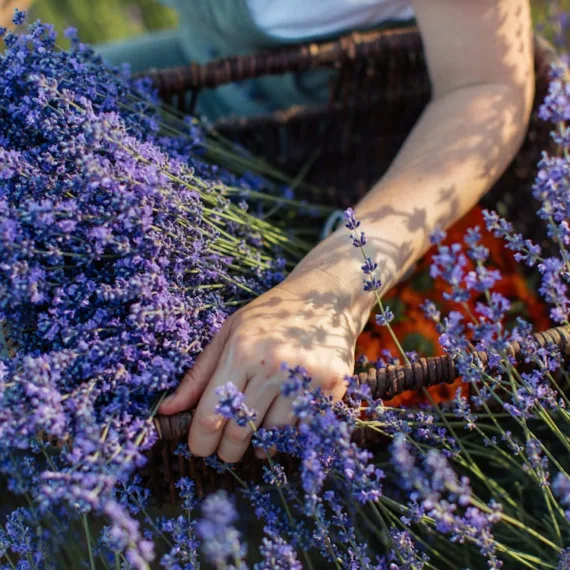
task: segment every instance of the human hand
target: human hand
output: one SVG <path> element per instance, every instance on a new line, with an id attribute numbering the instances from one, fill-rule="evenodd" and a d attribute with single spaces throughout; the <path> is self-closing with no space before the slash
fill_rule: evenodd
<path id="1" fill-rule="evenodd" d="M 353 373 L 355 341 L 362 327 L 362 315 L 354 317 L 347 300 L 332 287 L 325 287 L 321 276 L 318 290 L 307 280 L 289 280 L 262 295 L 231 316 L 185 376 L 173 395 L 158 408 L 161 414 L 173 414 L 190 408 L 199 402 L 190 426 L 189 445 L 192 454 L 205 457 L 217 451 L 222 460 L 233 463 L 239 460 L 247 449 L 253 433 L 251 426 L 241 427 L 234 421 L 227 421 L 214 411 L 219 400 L 215 390 L 230 381 L 245 394 L 245 405 L 256 412 L 255 427 L 281 426 L 295 423 L 291 400 L 281 394 L 281 387 L 288 375 L 281 369 L 284 362 L 306 368 L 313 381 L 312 386 L 320 388 L 335 399 L 341 399 L 346 389 L 345 376 Z"/>

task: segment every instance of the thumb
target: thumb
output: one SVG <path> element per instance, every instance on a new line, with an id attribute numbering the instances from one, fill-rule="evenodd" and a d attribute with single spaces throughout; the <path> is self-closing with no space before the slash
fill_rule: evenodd
<path id="1" fill-rule="evenodd" d="M 171 415 L 189 409 L 195 405 L 199 399 L 214 372 L 220 357 L 230 330 L 229 319 L 224 323 L 221 330 L 214 336 L 212 341 L 197 358 L 194 364 L 185 374 L 182 380 L 174 392 L 168 396 L 162 403 L 158 409 L 159 414 Z"/>

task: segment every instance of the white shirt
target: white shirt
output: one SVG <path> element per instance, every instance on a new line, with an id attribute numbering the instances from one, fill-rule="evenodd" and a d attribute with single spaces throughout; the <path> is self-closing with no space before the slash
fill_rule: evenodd
<path id="1" fill-rule="evenodd" d="M 315 36 L 323 36 L 354 28 L 367 28 L 391 20 L 407 20 L 413 18 L 414 14 L 409 0 L 246 0 L 255 23 L 265 32 L 276 37 L 286 39 L 296 39 Z"/>

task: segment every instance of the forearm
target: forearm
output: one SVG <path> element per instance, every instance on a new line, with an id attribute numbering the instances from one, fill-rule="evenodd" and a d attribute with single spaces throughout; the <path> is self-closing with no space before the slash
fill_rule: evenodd
<path id="1" fill-rule="evenodd" d="M 367 236 L 366 253 L 379 264 L 379 276 L 382 282 L 381 293 L 393 286 L 407 270 L 429 247 L 429 236 L 436 227 L 447 227 L 471 209 L 502 174 L 517 152 L 526 131 L 532 98 L 530 82 L 526 91 L 506 85 L 483 85 L 463 88 L 449 93 L 430 103 L 387 173 L 354 209 Z M 337 288 L 344 302 L 349 303 L 357 320 L 373 306 L 374 296 L 362 292 L 361 252 L 350 246 L 347 228 L 341 228 L 316 247 L 291 274 L 289 281 L 295 281 L 297 287 Z"/>

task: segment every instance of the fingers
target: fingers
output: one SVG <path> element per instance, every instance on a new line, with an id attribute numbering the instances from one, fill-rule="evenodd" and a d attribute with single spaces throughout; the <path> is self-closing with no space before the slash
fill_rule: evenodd
<path id="1" fill-rule="evenodd" d="M 231 463 L 239 461 L 249 446 L 254 430 L 262 424 L 267 427 L 295 425 L 297 418 L 293 416 L 291 399 L 281 396 L 281 388 L 288 376 L 281 368 L 282 354 L 274 354 L 260 358 L 258 354 L 264 354 L 256 343 L 252 343 L 247 336 L 229 337 L 227 332 L 222 331 L 186 376 L 171 400 L 162 405 L 161 410 L 171 414 L 189 407 L 199 399 L 198 405 L 191 422 L 188 443 L 191 452 L 196 456 L 207 457 L 217 451 L 221 460 Z M 228 421 L 216 412 L 220 397 L 216 392 L 228 382 L 232 382 L 237 390 L 244 393 L 244 405 L 256 413 L 254 425 L 239 426 L 234 420 Z M 320 386 L 324 393 L 339 399 L 346 388 L 344 382 L 338 382 L 338 372 L 331 374 L 332 365 L 321 368 L 316 375 L 318 379 L 312 387 Z"/>
<path id="2" fill-rule="evenodd" d="M 158 413 L 169 415 L 177 413 L 188 409 L 195 405 L 215 371 L 225 344 L 230 329 L 229 320 L 228 320 L 212 341 L 198 357 L 192 367 L 188 370 L 174 393 L 167 397 L 158 409 Z"/>
<path id="3" fill-rule="evenodd" d="M 263 427 L 267 428 L 276 427 L 280 427 L 288 425 L 292 425 L 296 423 L 297 419 L 293 412 L 293 399 L 280 395 L 273 403 L 265 417 L 263 423 Z"/>
<path id="4" fill-rule="evenodd" d="M 259 376 L 248 382 L 245 392 L 245 405 L 256 412 L 254 424 L 256 428 L 260 426 L 276 398 L 279 394 L 282 377 L 276 376 L 268 379 L 264 376 Z M 248 448 L 254 431 L 250 425 L 243 427 L 239 426 L 235 421 L 229 421 L 225 427 L 218 448 L 218 455 L 223 461 L 234 463 L 240 460 Z"/>
<path id="5" fill-rule="evenodd" d="M 223 429 L 227 420 L 215 412 L 220 398 L 216 393 L 217 389 L 230 381 L 234 384 L 239 391 L 244 391 L 247 381 L 246 373 L 233 356 L 231 348 L 226 348 L 222 360 L 211 377 L 201 397 L 192 419 L 188 440 L 190 451 L 195 455 L 202 457 L 207 457 L 215 452 L 222 436 Z"/>
<path id="6" fill-rule="evenodd" d="M 293 414 L 293 399 L 281 395 L 281 387 L 286 379 L 286 374 L 280 370 L 267 379 L 266 374 L 258 376 L 248 382 L 245 392 L 245 405 L 256 412 L 257 416 L 254 424 L 256 429 L 261 425 L 267 428 L 295 425 L 299 419 Z M 250 444 L 254 429 L 250 426 L 240 427 L 233 420 L 225 425 L 217 447 L 218 456 L 224 461 L 234 463 L 240 460 Z M 314 387 L 319 386 L 336 400 L 341 398 L 346 388 L 345 382 L 339 382 L 335 375 L 325 373 L 321 379 L 317 381 Z M 267 453 L 272 456 L 276 450 L 265 450 L 258 448 L 255 453 L 259 457 L 263 458 Z M 213 441 L 208 451 L 214 453 L 215 445 Z"/>

